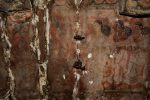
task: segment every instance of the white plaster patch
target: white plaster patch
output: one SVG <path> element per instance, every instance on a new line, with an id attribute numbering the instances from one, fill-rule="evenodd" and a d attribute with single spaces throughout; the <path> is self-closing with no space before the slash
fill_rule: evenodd
<path id="1" fill-rule="evenodd" d="M 76 41 L 76 44 L 81 44 L 81 41 Z"/>
<path id="2" fill-rule="evenodd" d="M 38 15 L 35 14 L 32 19 L 32 24 L 34 25 L 38 24 L 36 23 L 39 22 L 39 18 Z"/>
<path id="3" fill-rule="evenodd" d="M 39 48 L 37 48 L 37 57 L 39 61 L 40 59 L 41 52 Z"/>
<path id="4" fill-rule="evenodd" d="M 92 85 L 93 83 L 93 81 L 89 81 L 89 84 Z"/>
<path id="5" fill-rule="evenodd" d="M 89 53 L 88 55 L 88 59 L 92 58 L 92 53 Z"/>
<path id="6" fill-rule="evenodd" d="M 73 90 L 73 95 L 72 93 L 73 100 L 77 100 L 78 88 L 78 83 L 80 79 L 80 74 L 76 72 L 74 72 L 75 77 L 76 79 Z"/>
<path id="7" fill-rule="evenodd" d="M 45 33 L 47 43 L 46 48 L 47 46 L 47 55 L 49 55 L 49 39 L 51 38 L 50 35 L 50 27 L 49 14 L 49 9 L 47 7 L 46 12 L 46 16 L 45 14 L 46 20 L 46 35 Z"/>
<path id="8" fill-rule="evenodd" d="M 46 4 L 45 0 L 35 0 L 34 3 L 34 5 L 38 7 L 39 9 L 43 9 L 46 8 Z"/>
<path id="9" fill-rule="evenodd" d="M 88 74 L 88 71 L 82 71 L 83 75 Z"/>
<path id="10" fill-rule="evenodd" d="M 79 14 L 79 11 L 76 11 L 76 14 Z"/>
<path id="11" fill-rule="evenodd" d="M 66 77 L 65 74 L 63 74 L 63 78 L 65 81 Z"/>
<path id="12" fill-rule="evenodd" d="M 80 77 L 80 74 L 76 74 L 77 81 L 79 81 Z"/>
<path id="13" fill-rule="evenodd" d="M 113 59 L 114 58 L 114 54 L 110 54 L 109 57 L 109 58 Z"/>
<path id="14" fill-rule="evenodd" d="M 76 22 L 76 28 L 79 29 L 80 27 L 80 23 L 78 22 Z"/>
<path id="15" fill-rule="evenodd" d="M 79 8 L 77 7 L 81 4 L 82 0 L 79 1 L 79 4 L 78 1 L 79 0 L 74 0 L 74 2 L 77 8 Z"/>
<path id="16" fill-rule="evenodd" d="M 119 19 L 117 18 L 114 20 L 119 21 Z"/>
<path id="17" fill-rule="evenodd" d="M 80 54 L 80 49 L 76 49 L 77 54 Z"/>

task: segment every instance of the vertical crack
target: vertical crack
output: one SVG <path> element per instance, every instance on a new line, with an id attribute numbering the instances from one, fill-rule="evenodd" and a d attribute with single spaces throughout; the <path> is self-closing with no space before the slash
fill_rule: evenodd
<path id="1" fill-rule="evenodd" d="M 42 75 L 41 76 L 42 71 L 41 73 L 41 68 L 39 62 L 40 62 L 40 58 L 41 52 L 39 46 L 39 35 L 38 37 L 39 33 L 38 28 L 37 26 L 39 21 L 39 17 L 36 12 L 34 8 L 33 7 L 33 11 L 32 22 L 34 35 L 33 40 L 30 45 L 32 49 L 35 54 L 36 58 L 38 62 L 37 61 L 38 70 L 39 72 L 38 73 L 39 75 L 37 76 L 39 76 L 39 81 L 37 85 L 38 89 L 39 89 L 40 95 L 43 95 L 42 88 L 40 87 L 42 87 L 40 83 L 41 83 L 41 78 L 40 78 Z"/>
<path id="2" fill-rule="evenodd" d="M 47 58 L 49 54 L 49 40 L 50 36 L 49 38 L 50 27 L 49 14 L 49 10 L 47 7 L 44 9 L 45 13 L 44 19 L 45 18 L 44 20 L 46 25 L 45 27 L 45 31 L 46 45 L 46 54 L 47 52 L 46 56 L 47 56 L 45 61 L 41 63 L 43 64 L 40 64 L 39 73 L 39 77 L 40 91 L 43 96 L 43 100 L 47 99 L 46 100 L 48 99 L 47 88 L 47 82 L 48 84 L 47 77 L 47 66 L 48 62 Z"/>
<path id="3" fill-rule="evenodd" d="M 47 89 L 47 62 L 45 62 L 39 65 L 40 66 L 39 71 L 39 87 L 40 85 L 39 89 L 40 87 L 40 92 L 42 96 L 42 100 L 48 100 Z"/>
<path id="4" fill-rule="evenodd" d="M 38 32 L 37 23 L 39 22 L 39 18 L 37 14 L 34 12 L 33 13 L 32 21 L 33 29 L 34 34 L 35 32 L 34 38 L 30 45 L 32 49 L 35 54 L 38 61 L 40 60 L 40 57 L 41 53 L 39 47 L 39 43 Z"/>
<path id="5" fill-rule="evenodd" d="M 49 14 L 49 9 L 47 7 L 45 11 L 46 12 L 45 17 L 46 15 L 46 34 L 45 35 L 46 39 L 46 43 L 47 55 L 49 55 L 49 45 L 50 33 L 49 35 L 50 31 L 50 27 Z"/>
<path id="6" fill-rule="evenodd" d="M 79 84 L 80 76 L 81 78 L 80 74 L 75 71 L 74 74 L 74 75 L 76 79 L 73 90 L 73 95 L 72 93 L 73 100 L 79 100 L 79 98 L 77 97 L 79 90 L 78 86 Z"/>
<path id="7" fill-rule="evenodd" d="M 38 65 L 39 77 L 39 81 L 38 86 L 41 96 L 42 100 L 46 100 L 48 99 L 47 90 L 47 68 L 48 60 L 47 60 L 49 53 L 49 40 L 50 36 L 49 38 L 50 27 L 49 14 L 48 3 L 50 0 L 43 2 L 45 1 L 40 2 L 39 0 L 32 2 L 32 5 L 33 9 L 32 7 L 33 12 L 32 25 L 33 23 L 34 31 L 35 35 L 33 41 L 30 45 L 31 46 L 33 50 L 36 55 L 36 57 L 38 61 Z M 39 20 L 38 11 L 39 9 L 43 10 L 45 15 L 44 16 L 43 20 L 45 24 L 45 36 L 46 42 L 45 46 L 46 50 L 46 60 L 42 61 L 40 60 L 42 60 L 41 56 L 42 54 L 40 48 L 40 42 L 41 42 L 39 37 L 40 35 L 38 34 L 43 34 L 38 32 L 38 28 L 41 28 L 39 27 L 38 26 Z"/>

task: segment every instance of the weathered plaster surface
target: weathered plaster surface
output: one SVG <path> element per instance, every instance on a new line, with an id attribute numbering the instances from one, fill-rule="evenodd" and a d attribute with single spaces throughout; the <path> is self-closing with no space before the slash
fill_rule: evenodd
<path id="1" fill-rule="evenodd" d="M 150 18 L 147 16 L 142 12 L 140 15 L 144 14 L 141 18 L 120 15 L 118 8 L 120 3 L 116 0 L 84 0 L 79 7 L 79 17 L 76 16 L 76 7 L 73 0 L 33 0 L 29 1 L 21 0 L 1 0 L 0 7 L 0 33 L 1 37 L 0 42 L 0 83 L 1 81 L 0 90 L 0 99 L 13 100 L 41 100 L 39 99 L 48 100 L 97 100 L 101 99 L 102 100 L 150 100 L 146 98 L 150 80 L 149 78 L 150 50 Z M 76 42 L 74 38 L 76 29 L 76 23 L 79 19 L 79 31 L 85 39 L 78 44 L 78 50 L 76 46 Z M 76 52 L 80 52 L 80 59 L 85 67 L 85 70 L 76 69 L 72 66 L 76 60 Z M 141 4 L 139 9 L 149 11 L 148 4 L 142 7 L 143 2 L 138 2 Z M 137 10 L 136 7 L 131 7 L 131 3 L 136 3 L 128 0 L 128 6 Z M 136 12 L 123 12 L 124 14 L 132 15 Z M 142 91 L 142 93 L 131 93 L 131 91 Z M 106 93 L 105 90 L 114 92 Z M 119 93 L 115 93 L 116 91 L 120 91 Z"/>

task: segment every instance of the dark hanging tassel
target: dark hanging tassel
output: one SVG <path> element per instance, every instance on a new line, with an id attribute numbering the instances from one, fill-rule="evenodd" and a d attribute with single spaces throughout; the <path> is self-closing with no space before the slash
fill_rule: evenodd
<path id="1" fill-rule="evenodd" d="M 81 60 L 77 59 L 79 60 L 75 61 L 75 63 L 73 65 L 74 68 L 82 70 L 85 70 L 85 66 L 82 66 L 82 64 Z"/>
<path id="2" fill-rule="evenodd" d="M 80 41 L 86 38 L 82 36 L 76 34 L 74 37 L 75 40 L 79 40 Z"/>
<path id="3" fill-rule="evenodd" d="M 73 67 L 77 69 L 81 69 L 82 65 L 81 59 L 80 61 L 79 59 L 76 61 L 75 62 L 73 65 Z"/>

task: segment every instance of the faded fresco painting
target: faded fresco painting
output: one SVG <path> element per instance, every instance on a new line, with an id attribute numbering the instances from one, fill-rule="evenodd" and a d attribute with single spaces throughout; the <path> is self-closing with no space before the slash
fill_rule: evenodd
<path id="1" fill-rule="evenodd" d="M 150 0 L 0 0 L 0 100 L 150 100 L 150 14 Z"/>

